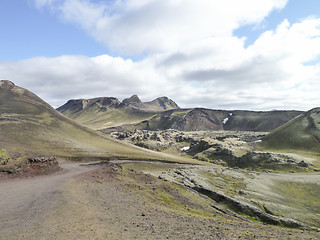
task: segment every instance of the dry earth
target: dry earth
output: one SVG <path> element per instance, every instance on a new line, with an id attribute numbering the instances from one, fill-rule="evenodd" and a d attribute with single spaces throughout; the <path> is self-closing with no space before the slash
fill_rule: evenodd
<path id="1" fill-rule="evenodd" d="M 61 172 L 45 176 L 5 181 L 0 182 L 0 239 L 115 239 L 320 239 L 318 232 L 298 230 L 266 225 L 237 218 L 213 201 L 192 191 L 169 182 L 164 181 L 147 174 L 113 163 L 103 165 L 81 166 L 79 164 L 66 162 L 61 165 L 65 170 Z"/>

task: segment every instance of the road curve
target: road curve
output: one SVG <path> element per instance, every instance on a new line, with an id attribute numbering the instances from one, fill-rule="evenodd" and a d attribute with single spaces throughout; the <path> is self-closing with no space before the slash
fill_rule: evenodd
<path id="1" fill-rule="evenodd" d="M 99 165 L 88 165 L 77 163 L 64 162 L 59 165 L 64 169 L 60 172 L 48 175 L 19 179 L 0 181 L 0 239 L 3 232 L 8 232 L 11 228 L 14 232 L 15 228 L 23 227 L 41 222 L 41 218 L 44 218 L 46 210 L 54 208 L 59 201 L 61 204 L 61 194 L 59 187 L 75 176 L 87 172 L 94 170 L 100 167 Z"/>

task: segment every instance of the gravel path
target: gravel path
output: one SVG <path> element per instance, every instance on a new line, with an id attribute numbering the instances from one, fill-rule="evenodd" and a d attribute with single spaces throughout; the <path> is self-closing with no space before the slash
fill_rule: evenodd
<path id="1" fill-rule="evenodd" d="M 40 224 L 45 216 L 44 212 L 54 208 L 60 200 L 61 190 L 60 192 L 59 187 L 75 176 L 98 168 L 98 166 L 82 166 L 78 163 L 61 163 L 60 165 L 65 170 L 54 174 L 35 177 L 2 181 L 0 183 L 0 239 L 13 239 L 7 236 L 23 227 L 29 227 L 35 224 Z"/>
<path id="2" fill-rule="evenodd" d="M 0 182 L 0 240 L 30 239 L 45 240 L 118 239 L 175 239 L 197 239 L 202 240 L 215 239 L 319 239 L 319 233 L 299 230 L 280 228 L 242 220 L 223 213 L 212 206 L 216 203 L 207 198 L 200 197 L 192 192 L 180 189 L 175 185 L 143 173 L 124 169 L 117 164 L 84 166 L 74 163 L 62 163 L 64 171 L 50 175 Z"/>

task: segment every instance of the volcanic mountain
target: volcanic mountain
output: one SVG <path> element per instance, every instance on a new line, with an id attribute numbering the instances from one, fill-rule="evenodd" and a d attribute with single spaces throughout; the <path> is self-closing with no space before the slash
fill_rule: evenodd
<path id="1" fill-rule="evenodd" d="M 305 113 L 300 115 L 282 126 L 276 129 L 262 139 L 261 147 L 262 146 L 269 149 L 296 151 L 299 151 L 315 153 L 320 153 L 320 108 L 315 108 Z"/>
<path id="2" fill-rule="evenodd" d="M 20 87 L 16 86 L 11 82 L 3 79 L 0 83 L 0 149 L 12 155 L 21 156 L 56 156 L 71 159 L 109 158 L 128 159 L 174 159 L 174 157 L 139 148 L 135 146 L 114 140 L 96 132 L 64 116 L 49 105 L 37 96 L 29 91 Z M 109 105 L 112 105 L 112 99 L 109 99 Z M 105 98 L 100 101 L 107 101 Z"/>
<path id="3" fill-rule="evenodd" d="M 116 126 L 126 124 L 139 123 L 139 122 L 150 118 L 156 115 L 157 113 L 173 109 L 179 109 L 179 106 L 172 100 L 166 97 L 161 97 L 149 102 L 142 102 L 137 95 L 134 95 L 129 98 L 125 99 L 121 102 L 116 98 L 112 97 L 104 97 L 89 99 L 70 100 L 65 104 L 57 109 L 60 112 L 66 116 L 79 122 L 93 129 L 98 129 Z"/>

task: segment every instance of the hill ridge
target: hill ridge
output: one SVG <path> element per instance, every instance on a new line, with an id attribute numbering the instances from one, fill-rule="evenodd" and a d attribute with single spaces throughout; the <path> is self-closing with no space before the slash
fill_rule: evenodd
<path id="1" fill-rule="evenodd" d="M 285 124 L 274 130 L 262 139 L 261 146 L 267 149 L 285 150 L 294 151 L 298 151 L 313 152 L 320 153 L 320 107 L 316 107 L 298 116 Z"/>
<path id="2" fill-rule="evenodd" d="M 159 160 L 164 159 L 177 159 L 174 157 L 139 148 L 130 144 L 120 142 L 104 135 L 66 117 L 36 95 L 28 90 L 15 85 L 9 81 L 0 81 L 0 158 L 4 154 L 16 159 L 31 157 L 46 156 L 52 156 L 70 159 L 108 159 L 112 158 L 121 159 L 155 159 Z"/>

